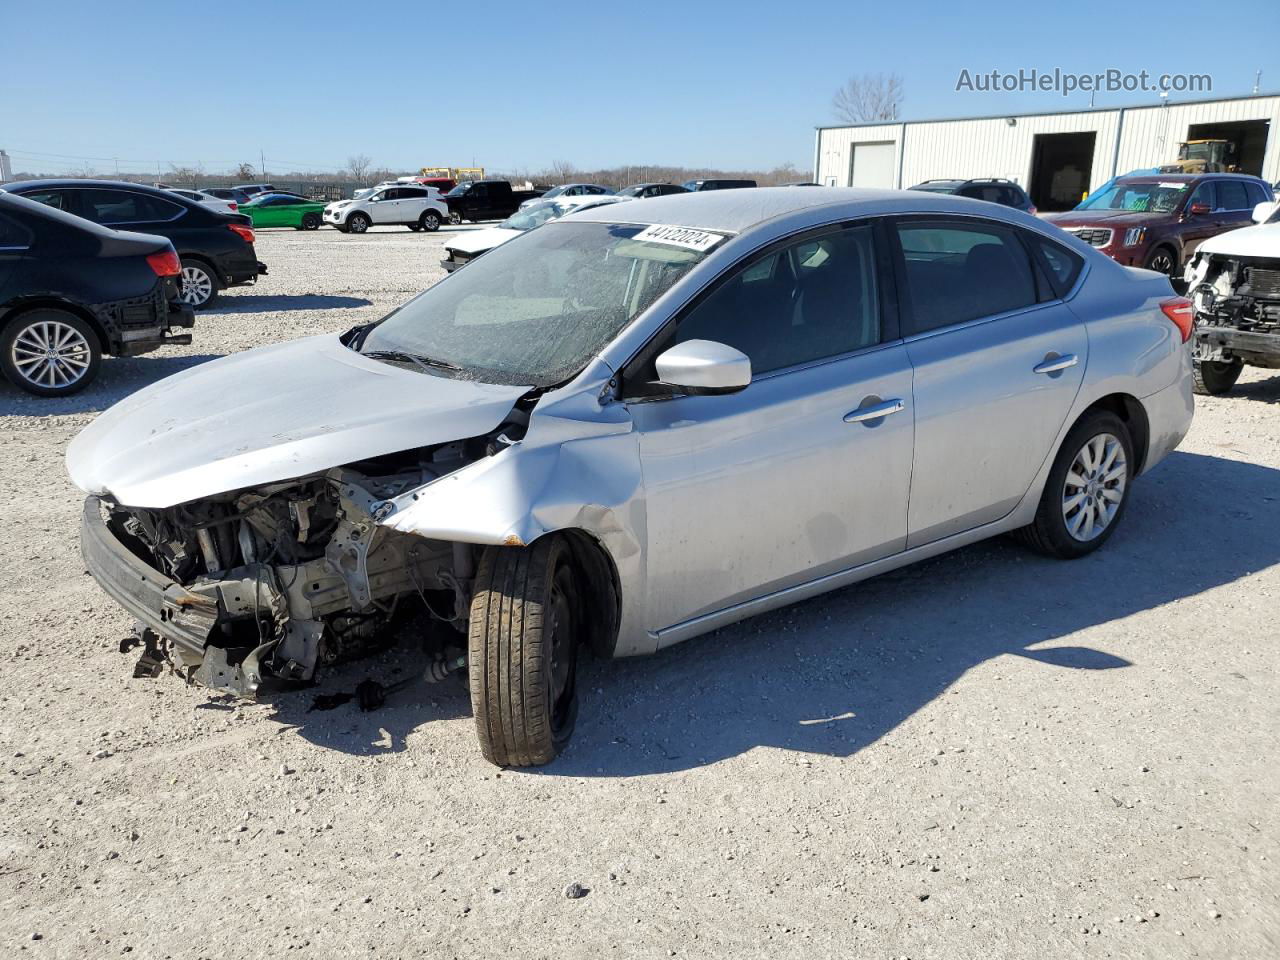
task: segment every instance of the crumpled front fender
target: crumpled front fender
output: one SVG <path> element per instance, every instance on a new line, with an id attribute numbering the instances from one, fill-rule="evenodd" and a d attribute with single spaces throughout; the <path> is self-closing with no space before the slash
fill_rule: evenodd
<path id="1" fill-rule="evenodd" d="M 525 438 L 502 451 L 392 500 L 393 509 L 378 520 L 383 526 L 397 531 L 445 541 L 520 547 L 554 531 L 579 530 L 591 535 L 609 554 L 618 577 L 622 605 L 616 656 L 653 652 L 654 642 L 644 631 L 639 613 L 644 592 L 643 544 L 646 538 L 644 505 L 638 443 L 629 414 L 622 403 L 600 404 L 592 391 L 585 390 L 534 411 Z"/>

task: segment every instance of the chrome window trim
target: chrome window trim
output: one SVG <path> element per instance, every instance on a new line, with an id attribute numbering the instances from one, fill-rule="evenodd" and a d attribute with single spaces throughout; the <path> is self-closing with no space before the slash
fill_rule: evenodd
<path id="1" fill-rule="evenodd" d="M 0 245 L 0 252 L 25 251 L 30 249 L 30 244 L 26 245 Z"/>

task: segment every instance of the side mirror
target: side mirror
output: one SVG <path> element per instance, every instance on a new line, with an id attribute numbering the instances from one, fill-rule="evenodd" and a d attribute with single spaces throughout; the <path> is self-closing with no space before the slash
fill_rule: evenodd
<path id="1" fill-rule="evenodd" d="M 1192 203 L 1188 209 L 1188 214 L 1191 216 L 1198 216 L 1205 215 L 1211 212 L 1208 204 L 1197 202 L 1196 203 Z"/>
<path id="2" fill-rule="evenodd" d="M 1253 222 L 1258 223 L 1264 223 L 1273 215 L 1280 203 L 1274 202 L 1262 202 L 1253 207 L 1252 218 Z"/>
<path id="3" fill-rule="evenodd" d="M 704 340 L 691 340 L 676 345 L 663 352 L 654 362 L 660 382 L 692 395 L 725 394 L 738 392 L 749 386 L 751 379 L 751 363 L 746 355 L 725 344 Z"/>

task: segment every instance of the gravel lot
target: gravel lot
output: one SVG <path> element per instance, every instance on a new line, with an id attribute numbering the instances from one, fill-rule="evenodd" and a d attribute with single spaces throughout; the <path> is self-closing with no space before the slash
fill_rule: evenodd
<path id="1" fill-rule="evenodd" d="M 258 287 L 233 290 L 197 321 L 195 344 L 132 360 L 107 359 L 99 382 L 77 398 L 40 401 L 0 383 L 0 755 L 0 955 L 44 957 L 225 957 L 269 955 L 432 957 L 850 957 L 865 958 L 1280 957 L 1280 651 L 1280 380 L 1249 371 L 1232 397 L 1203 400 L 1183 448 L 1137 485 L 1125 523 L 1103 551 L 1074 564 L 1044 560 L 1007 541 L 990 542 L 706 636 L 646 660 L 587 664 L 577 738 L 559 762 L 536 772 L 499 772 L 480 758 L 462 685 L 412 686 L 377 713 L 307 711 L 315 691 L 284 694 L 252 706 L 218 700 L 173 678 L 131 680 L 132 659 L 115 651 L 130 619 L 84 575 L 76 536 L 81 499 L 62 469 L 66 443 L 94 414 L 141 385 L 216 355 L 374 319 L 443 274 L 437 265 L 446 237 L 380 228 L 364 236 L 262 230 L 258 250 L 272 272 Z M 319 692 L 348 690 L 360 679 L 417 669 L 421 655 L 411 644 L 324 679 Z"/>

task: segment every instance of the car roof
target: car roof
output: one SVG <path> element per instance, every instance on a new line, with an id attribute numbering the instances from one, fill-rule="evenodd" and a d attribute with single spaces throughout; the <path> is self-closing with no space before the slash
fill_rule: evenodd
<path id="1" fill-rule="evenodd" d="M 33 187 L 45 189 L 72 187 L 99 187 L 124 188 L 164 195 L 168 194 L 170 190 L 132 182 L 90 178 L 48 178 L 43 179 L 16 181 L 5 186 L 11 188 L 20 187 L 25 190 Z"/>
<path id="2" fill-rule="evenodd" d="M 1132 176 L 1123 176 L 1116 178 L 1116 183 L 1152 183 L 1156 182 L 1185 183 L 1189 184 L 1195 182 L 1208 179 L 1230 179 L 1263 182 L 1257 177 L 1249 174 L 1221 172 L 1207 172 L 1197 174 L 1179 173 L 1157 174 L 1144 174 Z"/>

